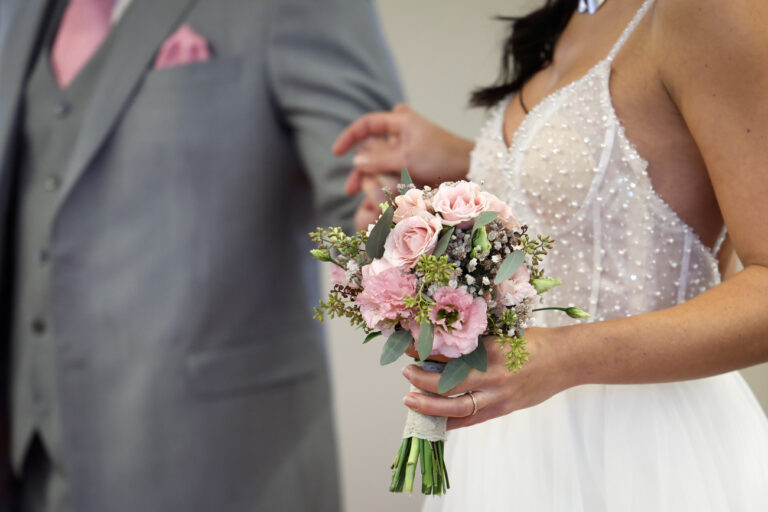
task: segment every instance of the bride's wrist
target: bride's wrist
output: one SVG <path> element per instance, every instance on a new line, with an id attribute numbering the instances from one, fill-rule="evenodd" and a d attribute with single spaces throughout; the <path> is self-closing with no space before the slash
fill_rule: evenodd
<path id="1" fill-rule="evenodd" d="M 474 142 L 446 131 L 444 135 L 444 140 L 441 145 L 443 153 L 442 158 L 434 154 L 433 162 L 443 161 L 439 169 L 435 169 L 434 183 L 429 183 L 429 185 L 435 187 L 444 182 L 458 181 L 467 179 L 470 163 L 470 154 L 474 147 Z"/>
<path id="2" fill-rule="evenodd" d="M 567 327 L 554 327 L 550 328 L 531 328 L 526 331 L 526 336 L 531 354 L 531 362 L 535 364 L 534 358 L 541 358 L 540 364 L 544 365 L 557 388 L 564 390 L 582 384 L 584 376 L 579 368 L 572 338 Z"/>

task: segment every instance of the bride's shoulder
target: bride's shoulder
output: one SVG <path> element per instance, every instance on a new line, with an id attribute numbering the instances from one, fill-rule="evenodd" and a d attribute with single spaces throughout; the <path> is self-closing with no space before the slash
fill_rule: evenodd
<path id="1" fill-rule="evenodd" d="M 752 83 L 765 82 L 764 78 L 768 69 L 768 31 L 764 30 L 768 22 L 768 0 L 655 0 L 651 32 L 661 76 L 668 88 L 672 89 L 695 82 L 704 82 L 715 88 L 719 84 L 726 88 L 742 81 L 759 75 L 761 79 Z"/>
<path id="2" fill-rule="evenodd" d="M 768 37 L 765 27 L 768 22 L 768 2 L 762 0 L 656 0 L 653 14 L 654 34 L 665 39 L 676 39 L 693 43 L 701 43 L 706 39 L 723 45 L 749 43 L 742 38 L 756 38 L 765 41 Z"/>

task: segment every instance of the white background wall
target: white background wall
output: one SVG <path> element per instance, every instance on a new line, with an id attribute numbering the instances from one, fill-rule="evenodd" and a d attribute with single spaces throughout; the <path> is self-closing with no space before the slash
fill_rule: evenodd
<path id="1" fill-rule="evenodd" d="M 520 13 L 535 4 L 536 0 L 475 0 L 471 2 L 456 0 L 379 0 L 377 4 L 385 30 L 400 71 L 409 103 L 432 120 L 464 136 L 474 138 L 483 120 L 483 111 L 467 109 L 468 92 L 477 86 L 491 82 L 496 76 L 500 53 L 499 46 L 505 35 L 505 24 L 490 19 L 495 15 Z M 388 491 L 391 463 L 399 446 L 405 411 L 401 400 L 409 387 L 400 373 L 406 359 L 383 368 L 378 363 L 380 343 L 362 346 L 360 334 L 338 322 L 329 324 L 329 348 L 335 392 L 335 408 L 341 452 L 343 493 L 347 512 L 408 512 L 420 510 L 422 496 L 391 495 Z M 768 364 L 744 372 L 768 411 Z"/>

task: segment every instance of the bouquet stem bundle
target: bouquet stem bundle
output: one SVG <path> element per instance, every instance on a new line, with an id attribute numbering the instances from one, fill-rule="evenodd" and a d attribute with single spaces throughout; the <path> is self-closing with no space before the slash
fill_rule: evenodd
<path id="1" fill-rule="evenodd" d="M 404 492 L 412 493 L 416 474 L 416 466 L 420 463 L 422 478 L 422 493 L 426 495 L 439 495 L 445 493 L 450 486 L 444 459 L 444 441 L 430 441 L 412 437 L 403 439 L 396 458 L 392 466 L 393 474 L 390 486 L 390 492 Z"/>
<path id="2" fill-rule="evenodd" d="M 450 486 L 444 459 L 444 442 L 446 431 L 446 419 L 428 416 L 409 410 L 402 441 L 396 457 L 392 465 L 393 474 L 390 488 L 390 492 L 413 492 L 417 465 L 420 465 L 422 480 L 422 493 L 428 495 L 439 495 L 445 493 Z M 436 373 L 442 373 L 447 364 L 431 360 L 427 360 L 422 363 L 416 362 L 425 370 Z"/>

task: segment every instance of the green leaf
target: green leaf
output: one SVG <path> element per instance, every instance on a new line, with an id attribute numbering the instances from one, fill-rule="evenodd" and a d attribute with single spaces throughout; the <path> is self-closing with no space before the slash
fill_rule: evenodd
<path id="1" fill-rule="evenodd" d="M 448 362 L 441 376 L 438 387 L 438 392 L 442 394 L 447 392 L 454 388 L 464 380 L 470 372 L 471 368 L 461 357 Z"/>
<path id="2" fill-rule="evenodd" d="M 469 354 L 463 355 L 462 358 L 467 364 L 481 372 L 487 371 L 488 361 L 488 357 L 486 349 L 482 341 L 481 337 L 478 342 L 478 347 L 474 351 Z"/>
<path id="3" fill-rule="evenodd" d="M 525 259 L 525 255 L 523 251 L 515 251 L 506 257 L 500 266 L 494 281 L 494 283 L 498 285 L 512 277 L 512 276 L 518 269 Z"/>
<path id="4" fill-rule="evenodd" d="M 420 360 L 423 361 L 431 354 L 434 340 L 434 328 L 431 322 L 424 320 L 420 327 L 419 337 L 417 345 L 417 348 Z"/>
<path id="5" fill-rule="evenodd" d="M 362 344 L 366 344 L 371 341 L 377 337 L 382 335 L 381 331 L 375 331 L 368 334 Z"/>
<path id="6" fill-rule="evenodd" d="M 372 230 L 366 245 L 366 252 L 370 258 L 382 258 L 384 251 L 384 245 L 388 235 L 392 228 L 392 224 L 394 213 L 394 208 L 388 208 L 381 216 Z"/>
<path id="7" fill-rule="evenodd" d="M 401 184 L 405 186 L 403 193 L 406 191 L 408 186 L 413 184 L 412 178 L 411 177 L 407 169 L 408 168 L 403 167 L 401 174 Z"/>
<path id="8" fill-rule="evenodd" d="M 542 294 L 551 289 L 562 284 L 561 279 L 557 278 L 540 278 L 538 279 L 532 279 L 531 283 L 538 294 Z"/>
<path id="9" fill-rule="evenodd" d="M 408 331 L 398 330 L 390 336 L 384 346 L 380 360 L 380 365 L 387 365 L 397 360 L 407 349 L 413 340 L 411 335 Z"/>
<path id="10" fill-rule="evenodd" d="M 433 252 L 434 257 L 439 257 L 443 255 L 447 249 L 449 243 L 455 231 L 455 227 L 453 226 L 442 229 L 442 234 L 437 243 Z"/>
<path id="11" fill-rule="evenodd" d="M 473 234 L 479 228 L 488 224 L 494 220 L 499 216 L 498 212 L 486 211 L 479 214 L 474 223 L 472 231 Z"/>

